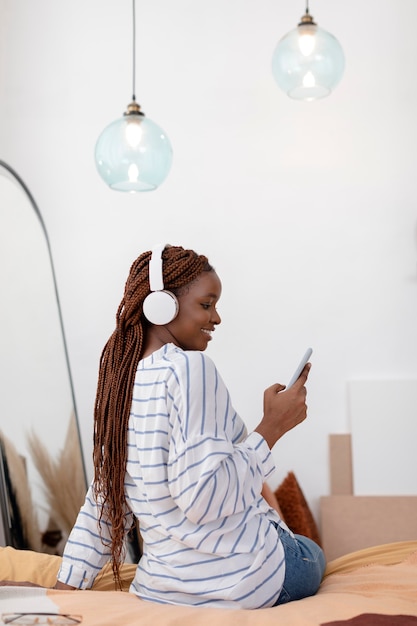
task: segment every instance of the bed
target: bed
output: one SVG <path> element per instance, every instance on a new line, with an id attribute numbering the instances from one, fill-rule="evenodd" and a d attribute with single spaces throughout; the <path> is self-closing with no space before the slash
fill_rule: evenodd
<path id="1" fill-rule="evenodd" d="M 166 605 L 141 600 L 127 591 L 134 575 L 135 565 L 125 564 L 122 568 L 123 591 L 115 591 L 111 569 L 104 569 L 96 579 L 92 589 L 87 591 L 65 591 L 49 589 L 55 582 L 62 557 L 29 550 L 17 549 L 9 546 L 0 548 L 0 581 L 28 582 L 42 587 L 12 586 L 0 585 L 0 613 L 20 611 L 39 612 L 46 611 L 82 615 L 82 626 L 211 626 L 215 623 L 221 626 L 325 626 L 417 626 L 417 532 L 416 497 L 408 498 L 407 507 L 399 510 L 399 517 L 407 518 L 408 524 L 402 537 L 396 520 L 389 511 L 397 508 L 397 500 L 393 497 L 383 515 L 370 498 L 365 503 L 368 513 L 375 513 L 362 520 L 349 518 L 349 511 L 353 511 L 351 499 L 348 509 L 340 508 L 338 497 L 358 498 L 354 496 L 331 495 L 329 502 L 324 535 L 320 534 L 307 501 L 294 473 L 290 472 L 274 492 L 266 483 L 262 493 L 271 506 L 277 509 L 292 530 L 309 537 L 324 546 L 329 560 L 323 581 L 316 596 L 269 609 L 247 610 L 213 609 Z M 328 555 L 337 550 L 360 543 L 365 538 L 369 543 L 362 549 L 350 549 L 335 558 Z M 374 546 L 374 537 L 391 536 L 390 528 L 394 531 L 395 540 L 381 541 Z M 344 438 L 337 437 L 337 445 L 350 443 Z M 337 456 L 339 465 L 342 456 L 339 449 Z M 366 531 L 362 537 L 362 526 Z"/>
<path id="2" fill-rule="evenodd" d="M 133 575 L 134 565 L 123 565 L 123 591 L 114 591 L 111 572 L 105 569 L 98 577 L 92 590 L 75 592 L 23 586 L 0 586 L 0 613 L 19 611 L 47 611 L 82 615 L 83 626 L 131 626 L 139 624 L 153 626 L 212 626 L 214 621 L 224 626 L 264 626 L 282 624 L 286 626 L 316 626 L 342 624 L 356 626 L 406 626 L 417 625 L 417 541 L 403 541 L 372 547 L 349 554 L 329 562 L 323 582 L 317 594 L 313 597 L 269 609 L 247 610 L 211 609 L 164 605 L 141 600 L 126 591 Z M 6 547 L 0 549 L 0 580 L 26 581 L 47 587 L 54 584 L 61 557 Z"/>

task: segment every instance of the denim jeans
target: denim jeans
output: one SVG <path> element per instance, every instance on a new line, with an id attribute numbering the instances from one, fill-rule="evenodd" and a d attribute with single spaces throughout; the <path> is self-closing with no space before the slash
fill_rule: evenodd
<path id="1" fill-rule="evenodd" d="M 285 554 L 286 569 L 284 583 L 279 597 L 275 605 L 282 604 L 295 600 L 314 595 L 317 591 L 322 580 L 325 569 L 326 563 L 323 551 L 315 542 L 308 538 L 300 535 L 294 535 L 294 538 L 284 529 L 274 523 L 277 528 L 278 535 L 284 548 Z"/>

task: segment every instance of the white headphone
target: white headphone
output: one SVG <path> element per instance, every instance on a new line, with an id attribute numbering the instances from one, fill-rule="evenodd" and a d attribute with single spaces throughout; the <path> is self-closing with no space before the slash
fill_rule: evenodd
<path id="1" fill-rule="evenodd" d="M 151 293 L 145 299 L 143 303 L 143 312 L 148 321 L 155 325 L 165 325 L 172 321 L 178 314 L 179 306 L 176 296 L 171 292 L 164 289 L 163 278 L 163 264 L 162 253 L 166 246 L 162 244 L 158 244 L 152 250 L 151 258 L 149 264 L 149 281 Z"/>

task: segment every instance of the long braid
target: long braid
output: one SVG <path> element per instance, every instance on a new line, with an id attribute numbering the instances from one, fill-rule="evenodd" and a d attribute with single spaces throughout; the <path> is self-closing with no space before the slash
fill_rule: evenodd
<path id="1" fill-rule="evenodd" d="M 116 314 L 116 327 L 106 344 L 101 355 L 94 413 L 94 442 L 93 459 L 95 471 L 94 480 L 94 493 L 99 506 L 99 526 L 101 530 L 101 521 L 110 523 L 110 542 L 112 565 L 115 583 L 121 588 L 120 566 L 124 559 L 125 514 L 127 509 L 124 489 L 124 485 L 127 457 L 127 430 L 131 407 L 134 380 L 138 363 L 142 355 L 146 330 L 148 323 L 143 316 L 143 301 L 150 291 L 149 284 L 149 264 L 151 253 L 146 251 L 133 263 L 125 286 L 124 295 Z M 163 253 L 163 269 L 164 287 L 178 294 L 181 289 L 195 280 L 201 272 L 213 270 L 206 257 L 180 247 L 166 247 Z"/>

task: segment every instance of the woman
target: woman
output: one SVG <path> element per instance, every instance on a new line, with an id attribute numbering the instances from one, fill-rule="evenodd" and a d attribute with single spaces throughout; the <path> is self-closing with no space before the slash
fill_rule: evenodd
<path id="1" fill-rule="evenodd" d="M 321 549 L 309 539 L 293 535 L 261 495 L 262 485 L 275 469 L 270 450 L 279 438 L 306 418 L 306 383 L 310 365 L 305 367 L 299 379 L 289 390 L 277 383 L 264 391 L 264 414 L 255 431 L 248 435 L 244 424 L 233 408 L 227 390 L 213 362 L 204 353 L 220 320 L 216 307 L 221 294 L 221 281 L 206 257 L 180 247 L 161 246 L 143 254 L 133 263 L 116 317 L 116 328 L 102 352 L 95 409 L 94 459 L 95 475 L 65 550 L 56 588 L 90 588 L 101 567 L 111 558 L 115 579 L 120 582 L 119 568 L 123 560 L 125 535 L 137 518 L 143 540 L 143 552 L 130 590 L 141 598 L 164 603 L 242 608 L 268 607 L 316 593 L 324 571 L 324 558 Z"/>

